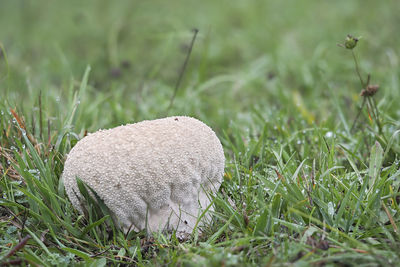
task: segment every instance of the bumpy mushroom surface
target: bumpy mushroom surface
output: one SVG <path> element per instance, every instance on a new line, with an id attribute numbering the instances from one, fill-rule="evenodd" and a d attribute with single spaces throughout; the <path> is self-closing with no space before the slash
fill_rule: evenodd
<path id="1" fill-rule="evenodd" d="M 100 130 L 85 137 L 76 144 L 70 152 L 64 165 L 63 178 L 66 191 L 73 205 L 82 213 L 81 204 L 83 200 L 77 185 L 76 177 L 78 177 L 95 191 L 108 207 L 123 229 L 141 230 L 145 228 L 150 231 L 156 231 L 166 229 L 174 229 L 185 232 L 191 232 L 196 223 L 200 210 L 205 208 L 210 204 L 209 193 L 213 193 L 219 188 L 223 176 L 225 159 L 222 146 L 214 131 L 199 120 L 189 117 L 176 116 L 121 126 L 107 130 Z"/>

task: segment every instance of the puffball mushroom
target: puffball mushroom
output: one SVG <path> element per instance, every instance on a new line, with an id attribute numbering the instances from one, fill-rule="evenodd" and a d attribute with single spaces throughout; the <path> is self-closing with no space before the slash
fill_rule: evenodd
<path id="1" fill-rule="evenodd" d="M 125 125 L 106 130 L 100 130 L 83 138 L 71 150 L 64 165 L 63 178 L 66 191 L 69 198 L 76 209 L 83 213 L 82 206 L 84 200 L 79 191 L 76 179 L 78 177 L 92 189 L 100 197 L 122 229 L 126 231 L 146 229 L 150 231 L 156 231 L 166 229 L 173 229 L 184 232 L 191 232 L 196 224 L 199 213 L 210 205 L 210 195 L 217 191 L 222 181 L 225 159 L 222 145 L 213 130 L 199 120 L 189 117 L 177 116 Z"/>

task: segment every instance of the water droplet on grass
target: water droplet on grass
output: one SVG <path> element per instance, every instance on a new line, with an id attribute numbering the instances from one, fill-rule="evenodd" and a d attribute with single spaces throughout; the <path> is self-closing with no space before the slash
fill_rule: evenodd
<path id="1" fill-rule="evenodd" d="M 328 212 L 329 216 L 333 217 L 335 211 L 334 210 L 334 204 L 331 202 L 329 202 L 328 205 Z"/>
<path id="2" fill-rule="evenodd" d="M 334 135 L 333 132 L 329 131 L 325 134 L 326 139 L 327 138 L 331 138 L 335 136 Z"/>

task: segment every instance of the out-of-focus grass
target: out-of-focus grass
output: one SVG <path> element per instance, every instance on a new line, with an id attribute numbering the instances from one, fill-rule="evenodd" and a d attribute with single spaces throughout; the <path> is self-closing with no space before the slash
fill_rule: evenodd
<path id="1" fill-rule="evenodd" d="M 400 22 L 398 1 L 300 1 L 296 2 L 270 1 L 117 1 L 6 1 L 0 2 L 0 188 L 2 195 L 0 206 L 0 260 L 41 265 L 163 264 L 214 265 L 344 265 L 349 264 L 390 265 L 398 261 L 399 134 L 399 36 L 395 33 Z M 223 144 L 227 159 L 224 183 L 215 199 L 215 222 L 204 229 L 204 235 L 195 235 L 182 243 L 174 236 L 158 234 L 151 238 L 137 232 L 126 235 L 113 227 L 108 216 L 83 217 L 74 210 L 66 197 L 60 177 L 66 154 L 85 132 L 173 114 L 189 115 L 201 119 L 215 129 Z M 337 46 L 348 33 L 363 37 L 356 48 L 363 76 L 372 73 L 372 83 L 381 85 L 375 98 L 384 130 L 379 134 L 376 124 L 365 108 L 354 131 L 350 129 L 362 100 L 359 94 L 361 90 L 350 52 Z M 200 30 L 181 86 L 169 114 L 167 109 L 192 36 L 193 27 Z M 27 243 L 20 242 L 29 234 Z"/>

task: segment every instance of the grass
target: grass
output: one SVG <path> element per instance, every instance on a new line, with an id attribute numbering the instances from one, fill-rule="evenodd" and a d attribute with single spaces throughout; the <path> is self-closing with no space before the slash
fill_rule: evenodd
<path id="1" fill-rule="evenodd" d="M 211 266 L 394 266 L 400 259 L 399 211 L 399 136 L 399 36 L 395 34 L 399 22 L 397 1 L 353 1 L 318 2 L 246 1 L 153 1 L 149 2 L 69 1 L 3 1 L 0 11 L 0 192 L 0 262 L 5 265 L 60 266 L 150 265 Z M 66 155 L 73 145 L 88 132 L 172 114 L 190 115 L 203 120 L 215 130 L 223 145 L 227 160 L 223 185 L 214 199 L 215 206 L 214 221 L 205 227 L 203 234 L 196 233 L 184 240 L 174 234 L 156 233 L 150 236 L 143 232 L 126 234 L 115 228 L 103 206 L 89 208 L 87 217 L 80 215 L 69 202 L 60 179 Z M 371 84 L 379 84 L 379 91 L 373 96 L 360 96 L 362 88 L 355 68 L 352 51 L 356 57 L 362 81 L 371 73 Z M 176 85 L 193 36 L 193 28 L 200 29 L 178 89 Z M 338 47 L 349 33 L 362 37 L 353 51 Z"/>

